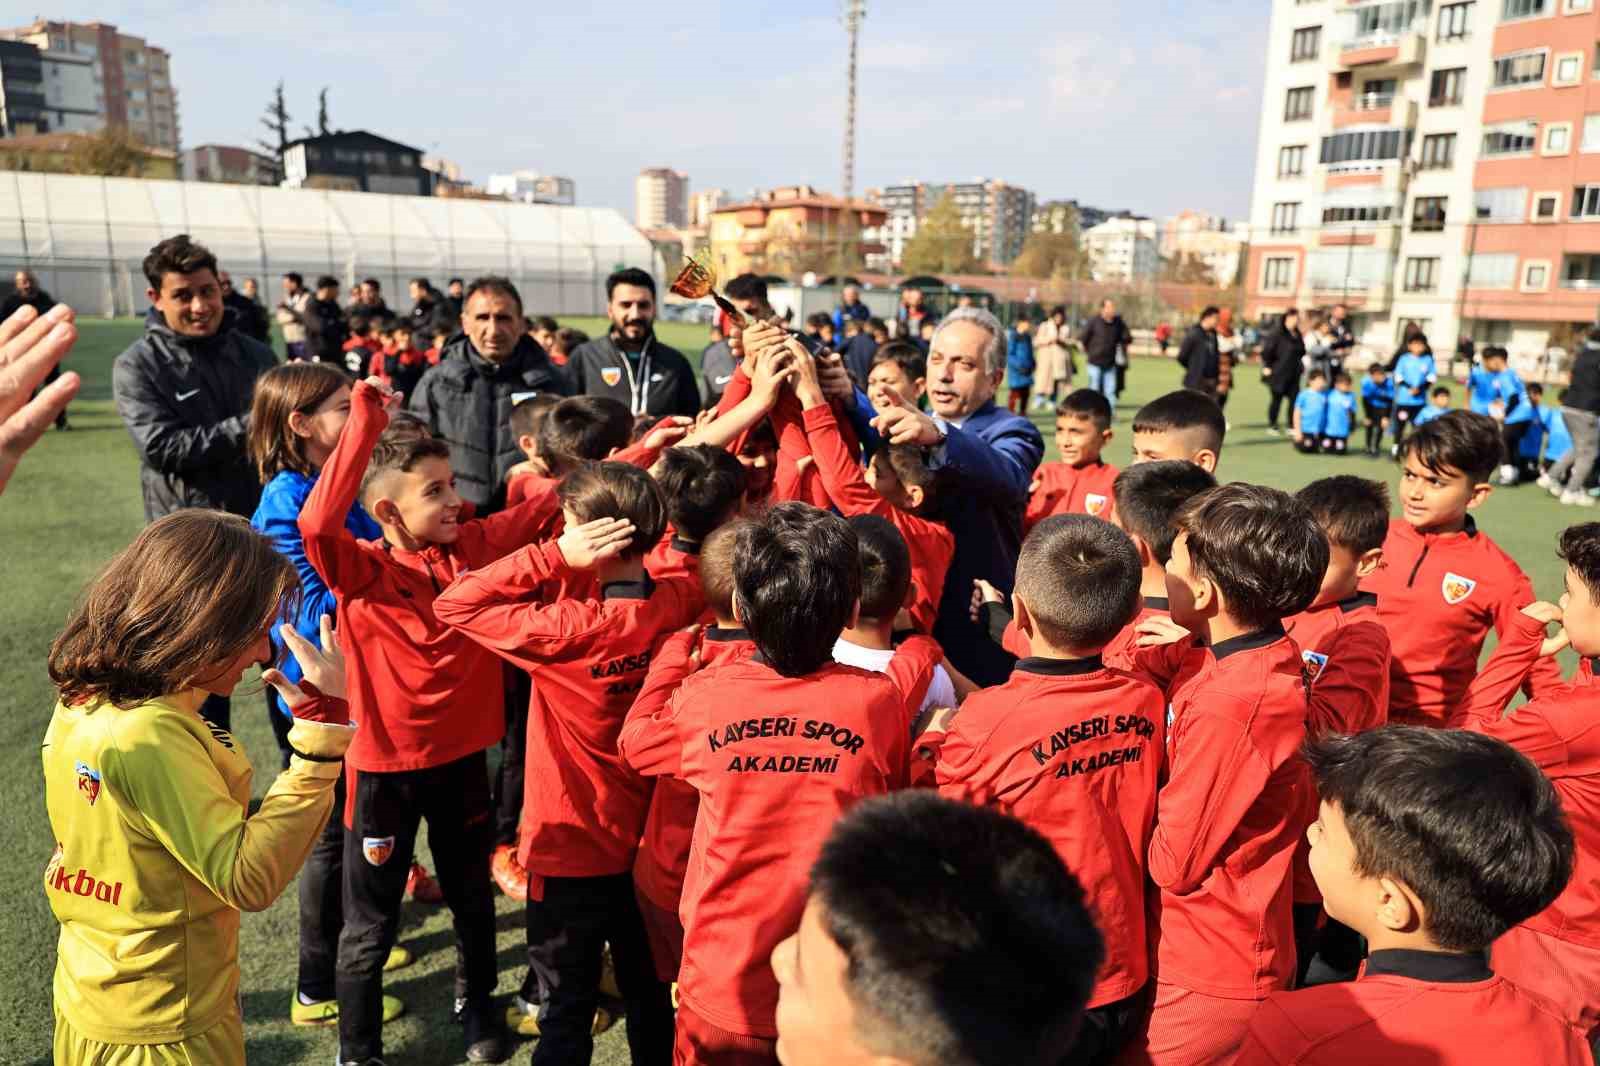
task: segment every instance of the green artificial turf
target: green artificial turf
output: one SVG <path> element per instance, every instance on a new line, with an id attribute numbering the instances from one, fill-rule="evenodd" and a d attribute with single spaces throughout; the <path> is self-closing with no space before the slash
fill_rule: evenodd
<path id="1" fill-rule="evenodd" d="M 67 364 L 85 379 L 68 433 L 52 432 L 25 458 L 0 502 L 0 805 L 0 899 L 0 988 L 0 1063 L 48 1063 L 52 1028 L 50 989 L 58 929 L 48 909 L 41 878 L 54 845 L 44 811 L 38 748 L 54 702 L 45 667 L 48 648 L 82 586 L 142 525 L 136 454 L 110 402 L 110 367 L 115 355 L 140 332 L 135 320 L 80 321 L 81 338 Z M 248 1059 L 257 1066 L 326 1065 L 336 1052 L 333 1032 L 292 1028 L 286 1019 L 296 971 L 296 894 L 292 886 L 272 909 L 244 917 L 240 945 Z M 385 1031 L 390 1062 L 438 1064 L 461 1061 L 460 1030 L 449 1021 L 452 993 L 453 937 L 445 910 L 407 905 L 401 940 L 418 955 L 417 965 L 391 976 L 385 988 L 405 1000 L 411 1011 Z M 1246 369 L 1228 411 L 1234 422 L 1222 459 L 1222 479 L 1254 481 L 1292 490 L 1319 476 L 1346 471 L 1394 483 L 1393 463 L 1361 457 L 1303 456 L 1263 431 L 1266 394 L 1254 372 Z M 1557 533 L 1581 513 L 1562 509 L 1545 493 L 1528 486 L 1497 491 L 1478 513 L 1479 523 L 1529 571 L 1541 597 L 1557 597 L 1563 568 L 1553 553 Z M 1176 386 L 1180 372 L 1168 361 L 1138 359 L 1134 365 L 1107 456 L 1119 465 L 1126 462 L 1131 442 L 1127 424 L 1138 404 Z M 278 763 L 259 690 L 248 684 L 234 700 L 234 729 L 257 768 L 256 795 L 264 791 Z M 498 900 L 501 991 L 516 989 L 525 969 L 520 910 L 502 897 Z M 661 338 L 697 360 L 707 334 L 703 326 L 662 323 Z M 596 1063 L 625 1063 L 627 1052 L 620 1026 L 599 1038 Z M 598 335 L 603 323 L 593 319 L 564 322 Z M 1040 418 L 1048 441 L 1053 428 Z"/>

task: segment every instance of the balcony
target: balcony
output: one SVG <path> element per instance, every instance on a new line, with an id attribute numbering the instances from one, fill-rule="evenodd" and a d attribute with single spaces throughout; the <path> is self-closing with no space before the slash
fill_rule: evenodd
<path id="1" fill-rule="evenodd" d="M 1352 98 L 1350 105 L 1334 110 L 1332 117 L 1333 129 L 1341 129 L 1362 125 L 1376 125 L 1391 128 L 1411 129 L 1415 127 L 1419 107 L 1415 100 L 1390 94 L 1367 94 Z"/>
<path id="2" fill-rule="evenodd" d="M 1600 254 L 1568 254 L 1564 259 L 1560 287 L 1565 290 L 1574 291 L 1600 291 Z"/>
<path id="3" fill-rule="evenodd" d="M 1420 65 L 1425 59 L 1426 39 L 1425 21 L 1416 27 L 1397 30 L 1380 30 L 1356 36 L 1341 42 L 1337 55 L 1337 66 L 1346 70 L 1369 66 L 1390 66 L 1401 67 Z"/>

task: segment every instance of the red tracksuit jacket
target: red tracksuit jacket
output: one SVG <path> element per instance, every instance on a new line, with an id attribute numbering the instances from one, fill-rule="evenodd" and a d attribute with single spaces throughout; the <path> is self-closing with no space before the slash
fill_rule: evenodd
<path id="1" fill-rule="evenodd" d="M 1235 1066 L 1482 1066 L 1487 1062 L 1525 1066 L 1586 1066 L 1594 1060 L 1585 1042 L 1549 1002 L 1492 973 L 1481 956 L 1406 950 L 1373 951 L 1357 980 L 1271 995 L 1254 1016 Z"/>
<path id="2" fill-rule="evenodd" d="M 641 688 L 655 647 L 664 634 L 690 623 L 699 611 L 699 588 L 691 582 L 612 582 L 596 598 L 541 601 L 539 591 L 571 574 L 555 541 L 523 549 L 492 565 L 463 575 L 435 601 L 439 618 L 534 677 L 528 717 L 525 786 L 519 860 L 532 873 L 549 877 L 589 877 L 623 873 L 632 868 L 651 793 L 651 784 L 624 766 L 617 752 L 617 738 L 628 710 Z"/>
<path id="3" fill-rule="evenodd" d="M 629 717 L 619 742 L 624 761 L 643 774 L 681 777 L 701 795 L 681 910 L 685 938 L 679 990 L 682 1001 L 704 1020 L 731 1033 L 773 1039 L 778 987 L 770 965 L 771 950 L 799 925 L 810 867 L 834 822 L 858 800 L 907 786 L 909 771 L 909 708 L 919 707 L 941 653 L 931 638 L 913 637 L 902 646 L 888 675 L 830 663 L 804 678 L 784 678 L 757 655 L 689 675 L 660 712 Z"/>
<path id="4" fill-rule="evenodd" d="M 932 735 L 921 743 L 938 751 L 934 774 L 940 794 L 1003 810 L 1036 829 L 1049 840 L 1082 885 L 1108 951 L 1088 1004 L 1096 1008 L 1132 995 L 1148 981 L 1145 890 L 1147 854 L 1153 829 L 1165 731 L 1165 694 L 1150 680 L 1104 666 L 1099 657 L 1080 660 L 1022 658 L 1007 683 L 969 696 L 944 736 Z"/>
<path id="5" fill-rule="evenodd" d="M 1295 970 L 1291 882 L 1293 852 L 1307 825 L 1309 775 L 1298 753 L 1305 736 L 1309 697 L 1299 647 L 1277 626 L 1206 647 L 1185 642 L 1140 653 L 1141 671 L 1168 681 L 1167 780 L 1160 792 L 1149 860 L 1150 877 L 1159 890 L 1158 980 L 1219 998 L 1253 999 L 1290 986 Z"/>
<path id="6" fill-rule="evenodd" d="M 1023 528 L 1025 536 L 1042 518 L 1064 514 L 1084 514 L 1113 522 L 1115 514 L 1114 484 L 1119 469 L 1100 460 L 1079 468 L 1062 462 L 1042 463 L 1034 476 L 1039 485 L 1030 495 L 1024 517 Z"/>
<path id="7" fill-rule="evenodd" d="M 1141 609 L 1132 622 L 1127 626 L 1102 650 L 1101 657 L 1107 666 L 1123 671 L 1135 671 L 1139 653 L 1137 628 L 1140 623 L 1153 616 L 1168 617 L 1170 612 L 1166 597 L 1147 597 L 1143 598 Z M 1009 607 L 1004 608 L 1005 627 L 998 641 L 1007 652 L 1019 658 L 1027 658 L 1031 653 L 1029 645 L 1009 616 Z"/>
<path id="8" fill-rule="evenodd" d="M 669 525 L 662 538 L 646 557 L 646 569 L 655 580 L 664 580 L 674 578 L 687 578 L 698 582 L 700 544 L 679 538 Z"/>
<path id="9" fill-rule="evenodd" d="M 954 536 L 946 526 L 924 519 L 892 505 L 868 485 L 856 456 L 847 448 L 832 408 L 826 405 L 805 410 L 803 420 L 806 434 L 823 487 L 841 514 L 848 516 L 871 514 L 890 520 L 906 541 L 912 568 L 912 601 L 909 610 L 915 630 L 931 634 L 943 593 L 946 575 L 955 550 Z"/>
<path id="10" fill-rule="evenodd" d="M 1392 642 L 1390 720 L 1398 723 L 1438 726 L 1455 725 L 1464 713 L 1467 689 L 1477 671 L 1479 654 L 1490 627 L 1503 636 L 1512 617 L 1535 599 L 1529 579 L 1515 561 L 1479 530 L 1470 516 L 1463 532 L 1446 534 L 1421 533 L 1401 519 L 1392 520 L 1384 546 L 1384 566 L 1363 584 L 1379 597 L 1378 612 Z M 1560 683 L 1559 670 L 1548 661 L 1535 667 L 1529 679 L 1534 694 Z"/>
<path id="11" fill-rule="evenodd" d="M 307 558 L 337 596 L 339 643 L 345 655 L 351 715 L 360 727 L 346 757 L 347 766 L 366 773 L 411 770 L 442 765 L 491 746 L 505 734 L 503 679 L 493 656 L 435 617 L 435 597 L 463 571 L 487 565 L 523 544 L 549 521 L 550 497 L 540 497 L 485 519 L 460 522 L 457 542 L 412 552 L 379 541 L 359 542 L 345 529 L 345 518 L 354 503 L 374 445 L 388 421 L 377 392 L 363 382 L 353 388 L 351 417 L 299 516 Z"/>

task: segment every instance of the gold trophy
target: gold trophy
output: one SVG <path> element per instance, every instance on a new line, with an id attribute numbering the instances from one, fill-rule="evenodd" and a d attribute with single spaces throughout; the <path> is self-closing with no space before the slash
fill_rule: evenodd
<path id="1" fill-rule="evenodd" d="M 717 279 L 716 271 L 710 260 L 709 250 L 703 250 L 695 257 L 686 258 L 684 265 L 670 286 L 670 291 L 685 298 L 698 300 L 710 295 L 716 304 L 731 320 L 737 328 L 744 329 L 747 320 L 735 307 L 715 290 Z"/>

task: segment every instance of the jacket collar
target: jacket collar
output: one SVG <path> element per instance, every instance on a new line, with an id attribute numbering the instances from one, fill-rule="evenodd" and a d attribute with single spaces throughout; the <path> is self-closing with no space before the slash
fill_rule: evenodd
<path id="1" fill-rule="evenodd" d="M 1448 540 L 1458 538 L 1469 539 L 1475 539 L 1479 532 L 1474 517 L 1468 513 L 1465 517 L 1462 530 L 1451 533 L 1436 533 L 1420 531 L 1402 519 L 1398 520 L 1400 524 L 1416 538 L 1423 541 L 1442 540 Z"/>
<path id="2" fill-rule="evenodd" d="M 620 335 L 616 327 L 612 326 L 605 336 L 612 349 L 614 356 L 618 358 L 627 359 L 629 354 L 622 347 L 620 343 Z M 652 324 L 651 330 L 647 335 L 643 346 L 638 354 L 641 359 L 650 352 L 651 348 L 657 343 Z"/>
<path id="3" fill-rule="evenodd" d="M 1211 647 L 1213 657 L 1219 661 L 1238 652 L 1263 648 L 1283 638 L 1286 632 L 1281 622 L 1275 622 L 1261 630 L 1227 639 Z"/>
<path id="4" fill-rule="evenodd" d="M 233 308 L 224 306 L 220 325 L 216 333 L 202 338 L 192 338 L 179 335 L 168 326 L 159 309 L 151 305 L 147 310 L 144 321 L 146 333 L 158 336 L 189 355 L 213 356 L 225 350 L 224 341 L 237 324 L 238 314 Z"/>
<path id="5" fill-rule="evenodd" d="M 521 337 L 513 351 L 504 362 L 498 364 L 489 360 L 478 351 L 470 338 L 463 333 L 457 332 L 447 343 L 441 357 L 448 357 L 455 350 L 465 357 L 465 363 L 483 377 L 490 380 L 517 375 L 547 362 L 547 358 L 535 342 L 525 336 Z"/>
<path id="6" fill-rule="evenodd" d="M 1015 669 L 1022 672 L 1042 676 L 1060 677 L 1085 675 L 1103 670 L 1104 664 L 1100 655 L 1079 659 L 1069 659 L 1046 657 L 1030 657 L 1022 659 L 1017 663 Z"/>
<path id="7" fill-rule="evenodd" d="M 698 556 L 701 551 L 701 543 L 686 540 L 675 534 L 668 541 L 668 547 L 674 551 L 693 556 Z"/>
<path id="8" fill-rule="evenodd" d="M 601 599 L 621 599 L 648 600 L 656 587 L 653 580 L 647 572 L 639 581 L 621 581 L 609 582 L 601 587 Z"/>
<path id="9" fill-rule="evenodd" d="M 1359 591 L 1352 596 L 1337 603 L 1336 607 L 1343 613 L 1348 613 L 1363 607 L 1377 608 L 1378 604 L 1378 598 L 1376 594 L 1368 592 Z"/>
<path id="10" fill-rule="evenodd" d="M 1170 612 L 1170 603 L 1168 597 L 1146 596 L 1142 600 L 1145 608 L 1166 612 Z"/>
<path id="11" fill-rule="evenodd" d="M 741 627 L 727 628 L 719 626 L 711 626 L 704 631 L 703 636 L 706 641 L 721 642 L 749 641 L 750 637 L 747 630 Z"/>
<path id="12" fill-rule="evenodd" d="M 1393 975 L 1434 983 L 1465 983 L 1483 981 L 1493 976 L 1484 953 L 1453 953 L 1425 951 L 1410 949 L 1386 949 L 1372 952 L 1366 962 L 1362 976 Z"/>

